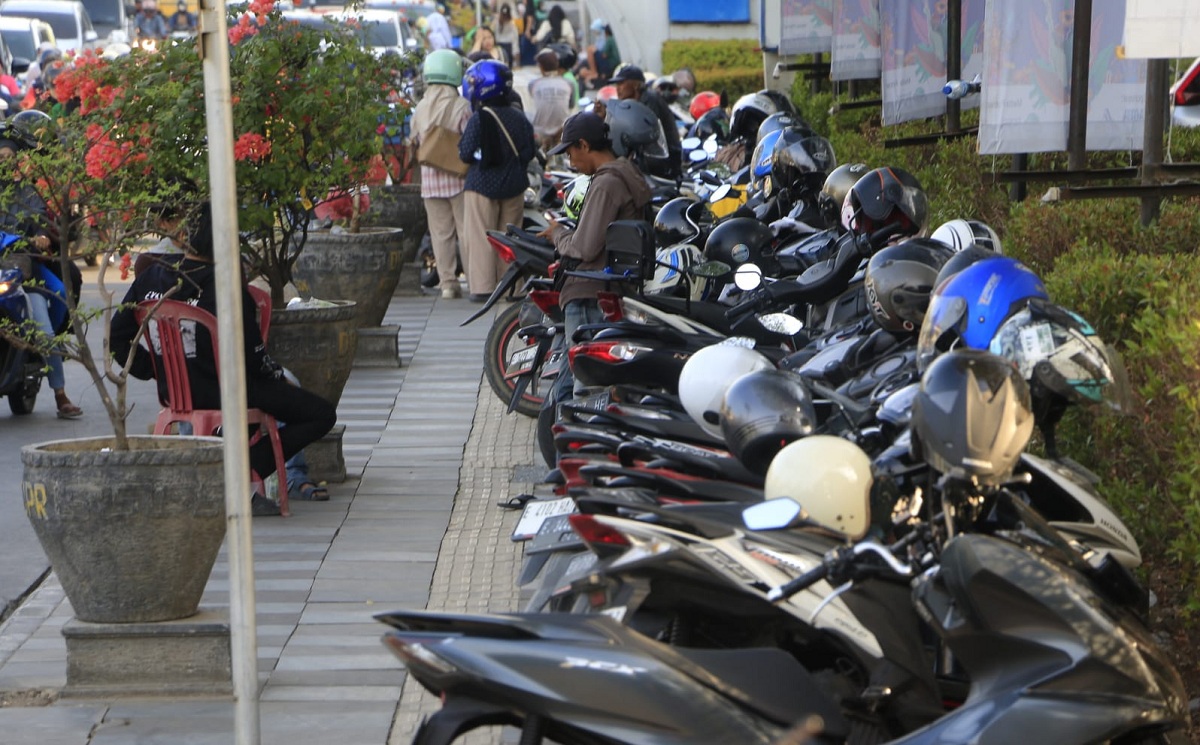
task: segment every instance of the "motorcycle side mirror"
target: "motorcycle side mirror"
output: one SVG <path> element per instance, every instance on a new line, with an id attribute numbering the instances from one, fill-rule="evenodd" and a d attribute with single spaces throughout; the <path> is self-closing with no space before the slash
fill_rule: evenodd
<path id="1" fill-rule="evenodd" d="M 715 278 L 723 276 L 727 274 L 731 271 L 731 267 L 726 263 L 718 261 L 710 261 L 692 267 L 690 271 L 692 275 L 700 277 Z"/>
<path id="2" fill-rule="evenodd" d="M 803 322 L 791 315 L 784 313 L 773 313 L 758 316 L 758 321 L 765 329 L 774 333 L 790 336 L 794 336 L 800 332 L 804 326 Z"/>
<path id="3" fill-rule="evenodd" d="M 578 100 L 578 106 L 581 111 L 587 111 L 593 105 L 593 101 L 588 97 L 583 97 Z"/>
<path id="4" fill-rule="evenodd" d="M 743 522 L 748 529 L 761 531 L 785 529 L 807 519 L 807 514 L 798 502 L 788 497 L 783 497 L 768 500 L 751 506 L 743 510 L 742 515 Z"/>
<path id="5" fill-rule="evenodd" d="M 711 155 L 715 155 L 719 148 L 715 136 L 709 136 L 709 139 L 704 142 L 703 149 Z"/>
<path id="6" fill-rule="evenodd" d="M 681 142 L 681 148 L 686 151 L 689 150 L 695 150 L 701 148 L 702 142 L 700 138 L 696 137 L 686 137 Z"/>
<path id="7" fill-rule="evenodd" d="M 752 263 L 747 263 L 738 267 L 734 275 L 734 282 L 738 289 L 745 291 L 754 290 L 762 284 L 763 273 L 760 267 Z"/>
<path id="8" fill-rule="evenodd" d="M 728 197 L 733 189 L 731 184 L 726 183 L 715 189 L 709 198 L 709 202 L 714 204 Z"/>
<path id="9" fill-rule="evenodd" d="M 708 153 L 701 149 L 694 149 L 689 152 L 688 157 L 691 163 L 699 163 L 707 161 L 710 157 Z"/>

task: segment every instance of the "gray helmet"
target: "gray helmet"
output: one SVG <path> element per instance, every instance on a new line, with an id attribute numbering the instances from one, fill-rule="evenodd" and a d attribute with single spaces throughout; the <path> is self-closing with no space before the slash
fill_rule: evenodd
<path id="1" fill-rule="evenodd" d="M 860 163 L 840 165 L 829 173 L 817 198 L 818 207 L 827 227 L 831 228 L 840 226 L 841 230 L 848 230 L 848 226 L 841 224 L 841 210 L 847 195 L 856 182 L 868 171 L 867 165 Z"/>
<path id="2" fill-rule="evenodd" d="M 882 249 L 873 255 L 866 268 L 864 286 L 869 310 L 879 326 L 890 332 L 899 333 L 911 333 L 920 329 L 940 269 L 952 255 L 952 250 L 940 242 L 932 239 L 916 238 Z"/>
<path id="3" fill-rule="evenodd" d="M 657 116 L 645 105 L 637 101 L 627 99 L 608 102 L 606 119 L 609 126 L 609 132 L 615 154 L 620 157 L 627 157 L 638 154 L 651 158 L 667 158 L 667 152 L 665 136 Z"/>
<path id="4" fill-rule="evenodd" d="M 735 380 L 726 391 L 722 402 L 720 420 L 722 433 L 729 449 L 750 471 L 765 475 L 775 455 L 788 443 L 813 433 L 817 419 L 811 395 L 798 374 L 786 370 L 768 369 L 748 373 Z"/>

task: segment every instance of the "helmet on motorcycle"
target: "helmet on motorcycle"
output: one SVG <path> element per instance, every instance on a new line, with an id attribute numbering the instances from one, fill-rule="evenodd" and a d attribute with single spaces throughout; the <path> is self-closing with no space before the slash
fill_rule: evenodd
<path id="1" fill-rule="evenodd" d="M 823 187 L 828 173 L 836 168 L 837 164 L 833 148 L 827 139 L 816 135 L 807 127 L 798 126 L 782 130 L 771 154 L 771 179 L 777 187 L 793 190 L 793 199 L 805 199 Z"/>
<path id="2" fill-rule="evenodd" d="M 752 183 L 761 187 L 769 195 L 771 191 L 770 186 L 779 184 L 764 183 L 765 178 L 771 175 L 771 170 L 774 147 L 781 134 L 781 130 L 776 130 L 769 133 L 756 145 L 750 162 Z"/>
<path id="3" fill-rule="evenodd" d="M 922 370 L 941 352 L 947 351 L 958 342 L 972 349 L 987 349 L 1001 324 L 1032 298 L 1049 299 L 1041 279 L 1024 265 L 1011 257 L 997 256 L 977 262 L 951 277 L 932 294 L 918 340 L 918 365 Z"/>
<path id="4" fill-rule="evenodd" d="M 671 78 L 682 95 L 690 97 L 691 93 L 695 91 L 697 86 L 695 76 L 690 68 L 684 67 L 676 70 L 671 74 Z"/>
<path id="5" fill-rule="evenodd" d="M 678 99 L 680 95 L 680 90 L 673 77 L 656 77 L 649 87 L 660 96 L 668 103 L 675 103 Z"/>
<path id="6" fill-rule="evenodd" d="M 776 132 L 796 126 L 807 127 L 804 123 L 793 118 L 791 114 L 781 111 L 770 115 L 759 125 L 756 136 L 756 142 L 761 143 L 764 138 L 772 132 Z"/>
<path id="7" fill-rule="evenodd" d="M 811 395 L 798 374 L 786 370 L 770 369 L 747 373 L 733 382 L 725 392 L 720 411 L 720 423 L 722 434 L 729 449 L 748 470 L 765 475 L 773 459 L 786 444 L 813 433 L 817 419 Z"/>
<path id="8" fill-rule="evenodd" d="M 457 53 L 448 49 L 442 49 L 431 52 L 423 61 L 422 70 L 423 78 L 426 84 L 442 84 L 457 87 L 462 84 L 463 72 L 463 58 Z"/>
<path id="9" fill-rule="evenodd" d="M 736 380 L 750 371 L 772 369 L 771 362 L 759 352 L 736 344 L 721 343 L 702 348 L 692 355 L 683 366 L 679 378 L 679 398 L 686 412 L 705 432 L 714 437 L 721 438 L 720 419 L 721 406 L 726 389 Z"/>
<path id="10" fill-rule="evenodd" d="M 1010 361 L 984 350 L 956 349 L 933 361 L 922 377 L 920 388 L 913 402 L 914 441 L 924 458 L 935 470 L 954 477 L 974 480 L 983 485 L 999 485 L 1008 479 L 1032 433 L 1034 422 L 1028 385 Z"/>
<path id="11" fill-rule="evenodd" d="M 668 154 L 662 126 L 657 117 L 646 105 L 631 99 L 610 101 L 607 106 L 607 120 L 614 153 L 619 157 L 627 157 L 634 154 L 652 158 L 666 158 Z"/>
<path id="12" fill-rule="evenodd" d="M 563 71 L 569 71 L 573 70 L 578 60 L 578 56 L 574 49 L 568 44 L 559 42 L 551 44 L 547 47 L 554 52 L 558 59 L 559 69 Z"/>
<path id="13" fill-rule="evenodd" d="M 725 220 L 714 227 L 705 242 L 704 255 L 706 261 L 719 261 L 733 267 L 749 262 L 758 263 L 772 244 L 774 236 L 770 228 L 756 219 L 749 217 L 733 217 Z"/>
<path id="14" fill-rule="evenodd" d="M 872 256 L 867 266 L 864 279 L 864 288 L 870 313 L 881 328 L 894 333 L 911 333 L 920 329 L 940 268 L 951 255 L 951 250 L 939 242 L 925 238 L 914 238 L 896 245 L 883 248 Z"/>
<path id="15" fill-rule="evenodd" d="M 720 95 L 711 91 L 702 91 L 692 97 L 689 108 L 689 112 L 693 119 L 697 120 L 707 112 L 715 108 L 720 107 Z"/>
<path id="16" fill-rule="evenodd" d="M 736 139 L 743 138 L 747 140 L 753 140 L 757 135 L 758 129 L 765 119 L 779 110 L 774 101 L 769 97 L 760 93 L 753 93 L 740 97 L 732 108 L 729 133 L 731 138 Z"/>
<path id="17" fill-rule="evenodd" d="M 566 217 L 573 220 L 578 220 L 582 210 L 585 196 L 590 183 L 590 176 L 584 175 L 579 175 L 571 181 L 563 200 L 563 210 Z"/>
<path id="18" fill-rule="evenodd" d="M 643 293 L 650 294 L 683 295 L 675 290 L 685 287 L 689 290 L 687 296 L 692 300 L 699 300 L 703 298 L 707 284 L 707 278 L 688 274 L 689 269 L 704 262 L 703 256 L 697 247 L 687 244 L 681 244 L 658 249 L 656 253 L 656 263 L 653 276 L 643 283 Z"/>
<path id="19" fill-rule="evenodd" d="M 1130 393 L 1123 363 L 1118 353 L 1101 340 L 1090 325 L 1080 316 L 1046 300 L 1034 298 L 1002 324 L 989 345 L 989 351 L 1011 361 L 1024 379 L 1028 381 L 1035 399 L 1047 393 L 1058 395 L 1072 404 L 1102 404 L 1114 410 L 1125 411 L 1130 408 Z"/>
<path id="20" fill-rule="evenodd" d="M 843 210 L 843 222 L 848 223 L 850 231 L 858 235 L 869 235 L 890 228 L 893 236 L 916 236 L 925 232 L 928 213 L 928 206 L 925 194 L 915 176 L 899 168 L 884 167 L 875 169 L 864 174 L 849 191 Z"/>
<path id="21" fill-rule="evenodd" d="M 36 108 L 18 112 L 6 121 L 8 133 L 24 148 L 36 148 L 48 134 L 53 132 L 54 123 L 50 116 Z"/>
<path id="22" fill-rule="evenodd" d="M 462 95 L 475 105 L 509 94 L 512 90 L 513 78 L 511 70 L 504 64 L 496 60 L 487 59 L 479 61 L 471 65 L 465 72 L 462 82 Z"/>
<path id="23" fill-rule="evenodd" d="M 704 141 L 712 136 L 716 136 L 718 142 L 724 143 L 729 135 L 729 121 L 728 116 L 723 108 L 718 106 L 710 109 L 698 118 L 689 130 L 688 137 L 697 137 Z"/>
<path id="24" fill-rule="evenodd" d="M 1003 254 L 1002 245 L 999 237 L 995 230 L 982 221 L 974 220 L 955 219 L 942 224 L 933 233 L 931 237 L 944 243 L 959 252 L 973 243 L 991 250 L 997 254 Z"/>
<path id="25" fill-rule="evenodd" d="M 838 531 L 851 540 L 861 539 L 867 532 L 870 522 L 870 499 L 874 479 L 869 456 L 856 444 L 832 435 L 812 435 L 785 445 L 770 463 L 764 483 L 764 498 L 771 499 L 786 497 L 800 503 L 811 520 L 824 527 Z"/>
<path id="26" fill-rule="evenodd" d="M 693 243 L 701 236 L 701 222 L 709 222 L 712 218 L 707 214 L 707 204 L 687 197 L 677 197 L 667 202 L 658 212 L 653 223 L 657 244 L 662 247 L 685 243 Z"/>
<path id="27" fill-rule="evenodd" d="M 997 257 L 997 253 L 985 247 L 975 244 L 970 244 L 953 254 L 940 270 L 934 288 L 941 286 L 946 280 L 975 263 L 982 260 Z"/>
<path id="28" fill-rule="evenodd" d="M 850 190 L 867 171 L 866 165 L 861 163 L 839 165 L 827 175 L 817 199 L 818 208 L 825 221 L 827 227 L 841 226 L 843 230 L 849 230 L 849 226 L 842 223 L 841 218 L 842 206 Z"/>
<path id="29" fill-rule="evenodd" d="M 607 102 L 611 100 L 617 99 L 618 95 L 615 85 L 606 85 L 597 90 L 597 101 Z"/>

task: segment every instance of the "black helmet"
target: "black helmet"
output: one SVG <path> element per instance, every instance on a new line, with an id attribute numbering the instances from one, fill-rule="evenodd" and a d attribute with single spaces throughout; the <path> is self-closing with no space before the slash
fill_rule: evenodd
<path id="1" fill-rule="evenodd" d="M 920 329 L 939 271 L 952 254 L 952 250 L 940 242 L 926 238 L 914 238 L 896 245 L 884 248 L 874 254 L 868 263 L 864 279 L 864 287 L 870 312 L 880 327 L 892 333 L 911 333 Z"/>
<path id="2" fill-rule="evenodd" d="M 794 104 L 789 96 L 782 92 L 769 89 L 764 89 L 759 91 L 757 95 L 764 95 L 774 103 L 778 111 L 787 113 L 796 118 L 798 113 Z"/>
<path id="3" fill-rule="evenodd" d="M 754 140 L 763 121 L 780 110 L 772 98 L 761 93 L 754 93 L 741 96 L 732 108 L 729 134 L 732 139 L 743 138 L 747 140 Z"/>
<path id="4" fill-rule="evenodd" d="M 959 348 L 937 357 L 925 372 L 913 404 L 914 435 L 923 457 L 936 470 L 955 477 L 974 480 L 983 485 L 998 485 L 1009 479 L 1032 432 L 1034 424 L 1028 385 L 1008 360 L 982 350 Z"/>
<path id="5" fill-rule="evenodd" d="M 705 261 L 718 261 L 723 262 L 733 268 L 748 262 L 759 263 L 772 244 L 774 237 L 770 228 L 756 219 L 749 217 L 734 217 L 719 223 L 710 233 L 705 243 L 704 250 Z"/>
<path id="6" fill-rule="evenodd" d="M 706 140 L 711 136 L 715 135 L 718 142 L 725 143 L 729 137 L 730 124 L 728 116 L 722 107 L 718 106 L 710 109 L 700 116 L 689 130 L 688 136 Z"/>
<path id="7" fill-rule="evenodd" d="M 657 116 L 645 105 L 637 101 L 627 99 L 608 102 L 607 108 L 607 119 L 614 153 L 619 156 L 641 155 L 650 158 L 667 158 L 667 152 L 665 136 Z"/>
<path id="8" fill-rule="evenodd" d="M 29 109 L 18 113 L 9 118 L 6 123 L 9 132 L 20 145 L 27 148 L 35 148 L 46 137 L 48 132 L 53 132 L 53 121 L 49 115 L 37 109 Z"/>
<path id="9" fill-rule="evenodd" d="M 839 165 L 828 174 L 817 198 L 818 208 L 828 228 L 839 227 L 847 231 L 850 227 L 842 223 L 841 214 L 843 205 L 850 190 L 867 171 L 867 165 L 860 163 Z"/>
<path id="10" fill-rule="evenodd" d="M 777 187 L 793 190 L 793 200 L 808 198 L 824 185 L 828 173 L 836 168 L 837 164 L 833 148 L 827 139 L 816 135 L 806 126 L 782 129 L 773 151 L 771 165 L 771 179 Z"/>
<path id="11" fill-rule="evenodd" d="M 786 370 L 768 369 L 748 373 L 735 380 L 725 392 L 720 413 L 721 430 L 727 446 L 748 470 L 765 475 L 773 458 L 788 443 L 813 433 L 817 419 L 811 395 L 798 374 Z"/>
<path id="12" fill-rule="evenodd" d="M 567 71 L 573 70 L 577 62 L 578 58 L 577 54 L 573 48 L 568 44 L 559 42 L 551 44 L 547 47 L 553 51 L 557 55 L 560 70 Z"/>
<path id="13" fill-rule="evenodd" d="M 999 254 L 988 248 L 977 244 L 971 244 L 954 253 L 944 264 L 938 274 L 935 288 L 951 277 L 975 263 L 984 259 L 994 257 Z"/>
<path id="14" fill-rule="evenodd" d="M 756 136 L 756 142 L 761 142 L 765 136 L 775 131 L 783 130 L 794 127 L 802 127 L 810 131 L 812 131 L 807 124 L 795 118 L 789 113 L 780 111 L 770 115 L 759 125 Z"/>
<path id="15" fill-rule="evenodd" d="M 692 243 L 698 240 L 702 233 L 701 224 L 712 221 L 705 203 L 685 197 L 678 197 L 667 202 L 658 212 L 653 223 L 657 245 L 661 247 L 667 247 L 683 243 Z"/>
<path id="16" fill-rule="evenodd" d="M 899 168 L 882 167 L 868 172 L 859 179 L 849 192 L 849 229 L 857 235 L 870 235 L 889 227 L 894 230 L 893 236 L 917 236 L 925 230 L 928 216 L 928 203 L 924 192 L 915 176 Z"/>

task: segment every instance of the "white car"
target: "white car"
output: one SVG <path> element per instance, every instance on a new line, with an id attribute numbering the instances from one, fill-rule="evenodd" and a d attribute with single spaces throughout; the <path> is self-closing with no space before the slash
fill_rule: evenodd
<path id="1" fill-rule="evenodd" d="M 388 53 L 394 53 L 402 56 L 419 48 L 420 44 L 398 12 L 390 10 L 378 10 L 365 9 L 342 11 L 336 15 L 343 22 L 360 27 L 363 46 L 378 56 Z"/>
<path id="2" fill-rule="evenodd" d="M 64 53 L 99 47 L 99 35 L 93 26 L 87 10 L 79 0 L 4 0 L 0 5 L 0 17 L 11 16 L 34 18 L 45 22 L 51 27 L 57 42 L 58 49 Z"/>
<path id="3" fill-rule="evenodd" d="M 45 22 L 37 19 L 14 16 L 0 16 L 0 35 L 11 52 L 15 68 L 23 63 L 26 68 L 36 59 L 39 46 L 44 43 L 56 47 L 56 41 L 52 28 Z M 17 77 L 23 86 L 24 70 Z"/>
<path id="4" fill-rule="evenodd" d="M 1185 73 L 1171 88 L 1172 112 L 1172 126 L 1189 127 L 1195 127 L 1200 126 L 1200 58 L 1196 58 Z"/>

